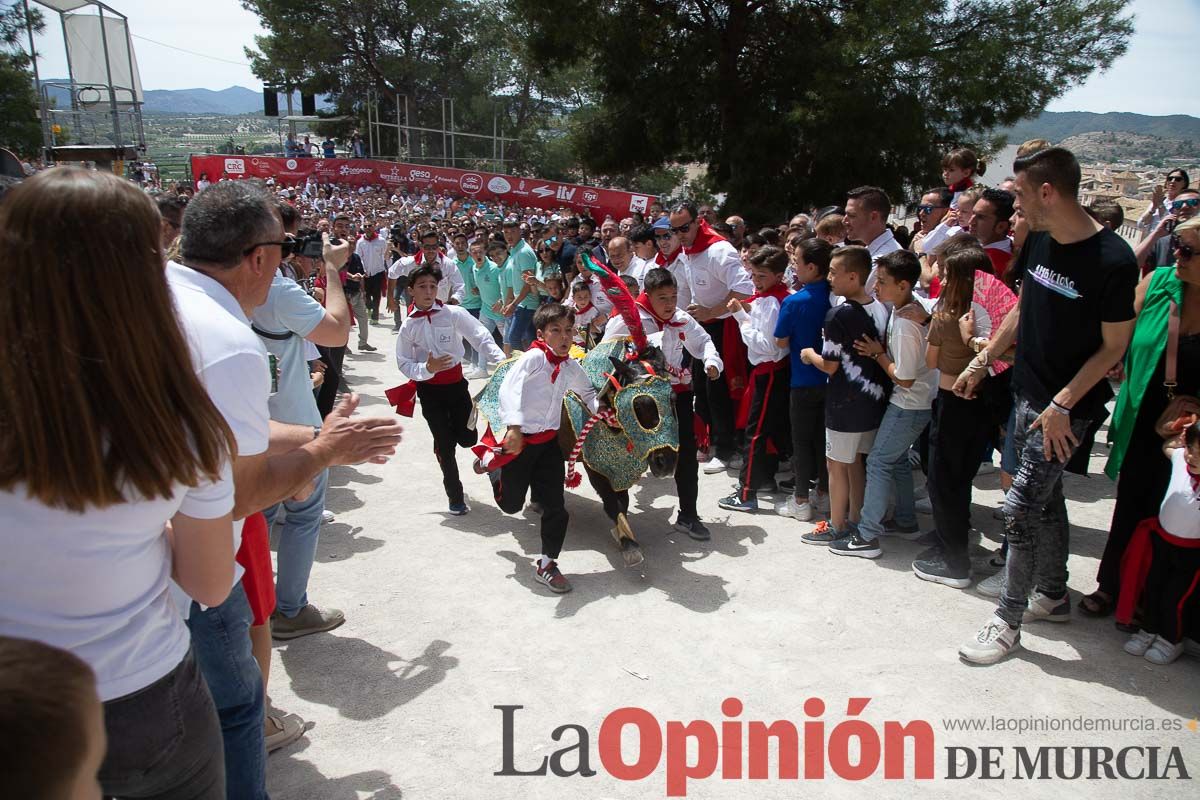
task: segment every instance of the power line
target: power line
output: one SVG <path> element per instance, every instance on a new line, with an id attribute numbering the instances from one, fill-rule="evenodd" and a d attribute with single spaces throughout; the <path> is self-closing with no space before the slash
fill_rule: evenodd
<path id="1" fill-rule="evenodd" d="M 194 51 L 161 42 L 136 34 L 131 34 L 132 37 L 170 49 L 186 53 L 200 57 L 229 64 L 246 67 L 252 66 L 246 62 L 242 62 L 225 59 Z"/>

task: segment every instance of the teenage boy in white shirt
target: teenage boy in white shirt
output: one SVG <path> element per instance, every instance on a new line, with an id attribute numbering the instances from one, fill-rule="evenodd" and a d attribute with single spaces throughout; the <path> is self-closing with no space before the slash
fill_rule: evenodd
<path id="1" fill-rule="evenodd" d="M 524 507 L 527 490 L 535 504 L 540 504 L 542 552 L 534 568 L 535 579 L 556 593 L 570 592 L 571 586 L 557 565 L 569 521 L 564 499 L 565 460 L 557 438 L 566 391 L 575 391 L 593 413 L 596 408 L 596 393 L 579 363 L 569 357 L 574 324 L 571 310 L 557 303 L 547 303 L 538 308 L 533 317 L 536 337 L 528 351 L 508 370 L 500 389 L 499 425 L 507 428 L 502 442 L 503 454 L 492 463 L 502 462 L 499 469 L 489 472 L 496 500 L 502 511 L 509 514 L 517 513 Z"/>
<path id="2" fill-rule="evenodd" d="M 442 475 L 451 515 L 461 516 L 468 512 L 455 458 L 456 446 L 471 447 L 477 443 L 477 431 L 468 424 L 474 406 L 461 365 L 465 356 L 464 337 L 494 365 L 505 358 L 486 328 L 462 306 L 447 305 L 436 299 L 442 276 L 438 267 L 426 264 L 411 272 L 409 288 L 413 298 L 413 310 L 401 326 L 396 345 L 397 366 L 411 382 L 388 392 L 388 396 L 402 415 L 411 416 L 413 395 L 420 397 L 422 413 L 434 438 L 434 450 Z"/>

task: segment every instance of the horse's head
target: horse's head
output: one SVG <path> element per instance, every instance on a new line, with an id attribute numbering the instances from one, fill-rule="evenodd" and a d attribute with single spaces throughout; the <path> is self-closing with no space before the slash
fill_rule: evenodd
<path id="1" fill-rule="evenodd" d="M 678 446 L 678 428 L 672 402 L 672 393 L 665 360 L 660 350 L 655 347 L 647 347 L 636 359 L 628 360 L 610 357 L 613 368 L 612 379 L 600 394 L 601 400 L 616 412 L 617 419 L 628 438 L 637 457 L 646 460 L 652 474 L 659 478 L 674 475 Z"/>

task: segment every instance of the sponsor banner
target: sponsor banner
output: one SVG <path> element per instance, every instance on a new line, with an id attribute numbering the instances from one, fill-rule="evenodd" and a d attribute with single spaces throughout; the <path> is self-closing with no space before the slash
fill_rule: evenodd
<path id="1" fill-rule="evenodd" d="M 430 166 L 361 159 L 282 158 L 253 156 L 228 157 L 219 155 L 207 156 L 192 155 L 191 159 L 192 175 L 197 178 L 204 172 L 213 183 L 222 178 L 274 178 L 279 185 L 303 185 L 310 176 L 320 183 L 336 183 L 354 186 L 375 185 L 406 187 L 411 191 L 425 189 L 489 201 L 500 201 L 506 204 L 550 210 L 568 207 L 578 212 L 586 212 L 599 222 L 608 214 L 619 220 L 634 212 L 646 213 L 654 200 L 652 196 L 596 187 L 591 187 L 532 178 Z"/>

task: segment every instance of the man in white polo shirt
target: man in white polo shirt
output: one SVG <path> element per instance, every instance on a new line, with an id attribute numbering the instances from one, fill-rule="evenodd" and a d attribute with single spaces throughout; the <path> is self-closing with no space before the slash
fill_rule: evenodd
<path id="1" fill-rule="evenodd" d="M 272 381 L 265 348 L 250 327 L 248 315 L 265 300 L 283 255 L 284 237 L 283 224 L 271 196 L 251 182 L 229 181 L 211 187 L 189 205 L 182 222 L 181 263 L 167 263 L 167 275 L 179 318 L 192 350 L 193 365 L 215 404 L 234 434 L 238 451 L 233 467 L 235 487 L 234 552 L 240 545 L 242 521 L 248 515 L 307 489 L 314 477 L 331 465 L 387 458 L 400 440 L 400 427 L 395 418 L 348 419 L 358 401 L 353 397 L 330 414 L 321 428 L 281 425 L 270 422 L 268 404 Z M 222 725 L 229 797 L 265 798 L 264 700 L 261 674 L 252 654 L 249 635 L 251 613 L 237 566 L 233 590 L 222 605 L 205 608 L 194 602 L 185 610 L 196 656 L 214 699 Z"/>
<path id="2" fill-rule="evenodd" d="M 848 191 L 844 220 L 847 230 L 847 240 L 861 242 L 867 246 L 873 263 L 873 267 L 865 287 L 867 293 L 874 296 L 877 279 L 877 270 L 874 265 L 881 256 L 902 249 L 891 231 L 886 225 L 891 209 L 890 199 L 882 188 L 871 186 L 862 186 Z"/>
<path id="3" fill-rule="evenodd" d="M 706 219 L 702 219 L 693 202 L 679 204 L 670 215 L 670 230 L 679 236 L 682 247 L 679 257 L 687 282 L 691 302 L 686 311 L 701 324 L 712 339 L 727 369 L 744 378 L 747 371 L 744 349 L 736 360 L 725 353 L 726 325 L 736 331 L 736 324 L 726 306 L 730 299 L 744 300 L 754 293 L 755 289 L 736 249 L 723 237 L 713 231 Z M 723 471 L 735 455 L 734 430 L 735 411 L 725 371 L 716 378 L 696 376 L 696 413 L 708 424 L 714 456 L 703 468 L 709 474 Z M 740 334 L 735 334 L 735 340 L 740 343 Z"/>

